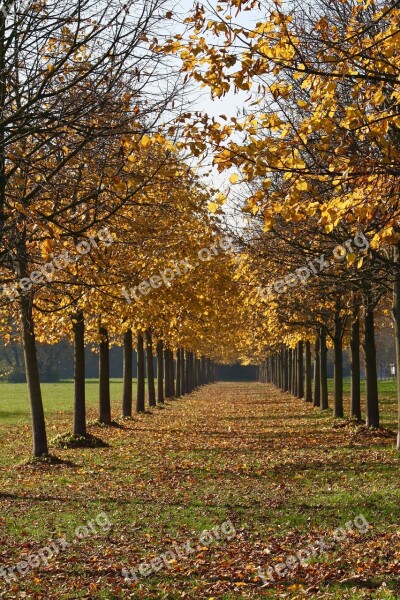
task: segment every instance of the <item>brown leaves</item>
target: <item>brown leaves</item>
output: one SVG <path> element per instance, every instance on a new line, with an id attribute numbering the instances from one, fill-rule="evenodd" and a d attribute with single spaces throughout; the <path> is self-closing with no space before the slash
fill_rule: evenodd
<path id="1" fill-rule="evenodd" d="M 124 424 L 124 429 L 103 429 L 101 435 L 110 445 L 109 449 L 61 450 L 60 455 L 73 461 L 76 466 L 12 471 L 3 469 L 5 494 L 0 494 L 1 507 L 8 524 L 1 522 L 2 563 L 10 564 L 23 553 L 31 553 L 56 534 L 69 534 L 68 520 L 72 528 L 87 521 L 87 506 L 99 506 L 108 513 L 113 524 L 111 532 L 82 540 L 43 567 L 20 579 L 12 592 L 10 587 L 0 591 L 0 598 L 10 598 L 10 593 L 31 598 L 77 596 L 85 588 L 88 598 L 99 599 L 107 595 L 119 598 L 157 599 L 167 597 L 210 599 L 228 595 L 240 598 L 291 598 L 312 597 L 329 598 L 331 586 L 337 586 L 344 599 L 377 592 L 384 581 L 392 590 L 400 570 L 399 535 L 396 514 L 399 467 L 388 437 L 362 437 L 359 448 L 349 447 L 349 427 L 332 428 L 331 420 L 301 401 L 262 384 L 224 383 L 203 390 Z M 365 534 L 356 531 L 317 560 L 265 585 L 257 574 L 259 565 L 265 570 L 326 535 L 328 542 L 333 530 L 366 510 L 371 527 Z M 174 562 L 155 577 L 141 578 L 138 583 L 128 587 L 121 576 L 121 566 L 134 566 L 190 539 L 197 551 Z M 230 517 L 238 535 L 230 541 L 217 541 L 208 547 L 197 542 L 202 531 L 222 523 Z M 1 442 L 6 453 L 10 441 L 16 453 L 29 437 L 29 429 L 9 428 L 9 436 Z M 70 415 L 52 415 L 51 424 L 61 431 L 65 429 Z M 34 535 L 31 524 L 36 523 Z"/>

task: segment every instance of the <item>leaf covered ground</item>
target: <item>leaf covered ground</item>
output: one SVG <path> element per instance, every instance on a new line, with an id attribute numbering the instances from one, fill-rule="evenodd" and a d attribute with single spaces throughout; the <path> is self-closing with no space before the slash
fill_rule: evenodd
<path id="1" fill-rule="evenodd" d="M 261 383 L 222 383 L 206 387 L 188 397 L 167 402 L 164 407 L 120 423 L 120 427 L 89 429 L 109 444 L 109 448 L 53 450 L 66 463 L 51 465 L 20 464 L 30 444 L 29 425 L 3 427 L 0 442 L 1 469 L 0 492 L 0 566 L 11 567 L 64 535 L 70 545 L 23 576 L 17 573 L 15 581 L 0 579 L 0 598 L 74 599 L 167 598 L 400 598 L 400 465 L 391 430 L 371 432 L 347 422 L 333 423 L 330 415 Z M 194 551 L 163 562 L 163 568 L 128 585 L 120 572 L 156 558 L 178 544 L 181 549 L 189 542 Z M 306 564 L 296 566 L 281 577 L 270 569 L 311 544 L 316 548 L 322 537 L 330 547 L 314 554 Z M 229 519 L 237 534 L 204 544 L 199 542 L 202 531 L 220 527 Z M 78 539 L 75 531 L 104 511 L 112 528 L 94 527 L 86 537 Z M 52 414 L 48 429 L 53 437 L 69 429 L 69 414 Z M 369 528 L 349 527 L 343 540 L 334 542 L 333 530 L 353 521 L 361 513 Z M 274 572 L 273 579 L 259 576 L 259 566 L 264 574 Z"/>

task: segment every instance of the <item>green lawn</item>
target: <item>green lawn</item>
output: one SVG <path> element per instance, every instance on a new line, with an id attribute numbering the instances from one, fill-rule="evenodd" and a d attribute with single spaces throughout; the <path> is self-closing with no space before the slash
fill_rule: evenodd
<path id="1" fill-rule="evenodd" d="M 378 383 L 380 395 L 384 398 L 388 398 L 397 399 L 397 390 L 396 381 L 393 379 L 389 380 L 385 380 Z M 350 393 L 350 377 L 344 378 L 343 387 L 345 394 Z M 328 389 L 330 393 L 333 393 L 333 379 L 328 379 Z M 362 393 L 365 393 L 365 380 L 362 380 L 361 387 Z"/>
<path id="2" fill-rule="evenodd" d="M 27 385 L 24 383 L 0 383 L 0 424 L 7 425 L 17 424 L 27 422 L 30 418 L 30 414 Z M 42 390 L 45 409 L 46 414 L 63 413 L 71 413 L 73 405 L 74 388 L 72 380 L 66 380 L 59 383 L 46 383 L 42 384 Z M 111 393 L 112 410 L 113 416 L 120 416 L 121 410 L 122 388 L 122 379 L 111 379 L 110 389 Z M 86 396 L 88 409 L 95 409 L 98 401 L 98 379 L 88 379 L 86 382 Z M 133 379 L 133 392 L 135 398 L 137 380 Z"/>

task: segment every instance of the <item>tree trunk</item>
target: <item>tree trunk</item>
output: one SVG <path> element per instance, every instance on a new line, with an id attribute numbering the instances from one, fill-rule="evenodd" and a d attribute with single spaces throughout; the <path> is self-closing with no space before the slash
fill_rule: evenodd
<path id="1" fill-rule="evenodd" d="M 297 348 L 297 381 L 298 379 L 297 388 L 297 395 L 301 400 L 304 396 L 304 356 L 303 358 L 304 348 L 303 341 L 299 341 Z"/>
<path id="2" fill-rule="evenodd" d="M 201 385 L 205 385 L 206 381 L 206 375 L 205 377 L 206 369 L 206 361 L 205 356 L 202 356 L 201 359 Z"/>
<path id="3" fill-rule="evenodd" d="M 132 360 L 133 352 L 132 347 L 133 341 L 132 330 L 129 329 L 128 331 L 124 333 L 124 346 L 123 369 L 123 389 L 122 412 L 122 417 L 132 417 L 132 412 L 133 397 L 132 382 L 133 373 L 132 364 Z"/>
<path id="4" fill-rule="evenodd" d="M 79 311 L 75 316 L 73 320 L 74 346 L 74 409 L 73 432 L 75 435 L 86 436 L 86 410 L 85 387 L 85 328 L 83 312 Z"/>
<path id="5" fill-rule="evenodd" d="M 287 392 L 289 388 L 289 352 L 288 348 L 285 348 L 284 353 L 284 391 Z"/>
<path id="6" fill-rule="evenodd" d="M 171 383 L 170 378 L 171 374 L 169 362 L 169 352 L 167 348 L 165 348 L 164 351 L 164 365 L 165 387 L 165 397 L 170 399 L 171 395 Z"/>
<path id="7" fill-rule="evenodd" d="M 351 394 L 350 413 L 350 417 L 361 421 L 361 397 L 360 384 L 361 380 L 360 371 L 360 322 L 357 308 L 353 316 L 353 321 L 351 327 L 351 337 L 350 341 L 351 359 Z"/>
<path id="8" fill-rule="evenodd" d="M 292 364 L 293 370 L 293 383 L 292 394 L 293 396 L 297 396 L 297 387 L 298 383 L 297 378 L 297 350 L 293 348 L 293 360 L 292 358 L 293 366 Z"/>
<path id="9" fill-rule="evenodd" d="M 170 381 L 171 397 L 174 398 L 175 396 L 175 376 L 174 361 L 174 357 L 173 350 L 168 351 L 169 355 L 169 359 L 170 377 Z"/>
<path id="10" fill-rule="evenodd" d="M 342 329 L 343 327 L 342 320 L 338 311 L 335 313 L 334 334 L 334 397 L 333 418 L 343 418 L 344 414 L 343 405 L 343 349 L 342 345 L 343 333 Z"/>
<path id="11" fill-rule="evenodd" d="M 321 406 L 322 410 L 326 410 L 329 408 L 328 395 L 328 389 L 327 366 L 327 353 L 326 334 L 326 330 L 323 328 L 321 328 L 320 337 L 320 361 L 321 365 L 320 367 L 321 389 Z"/>
<path id="12" fill-rule="evenodd" d="M 366 423 L 368 427 L 379 427 L 380 423 L 379 414 L 379 403 L 376 358 L 375 331 L 374 320 L 374 311 L 371 300 L 367 297 L 366 301 L 364 319 L 364 351 L 366 374 Z"/>
<path id="13" fill-rule="evenodd" d="M 191 378 L 190 357 L 190 352 L 186 351 L 185 362 L 185 383 L 186 381 L 185 387 L 186 393 L 189 394 L 192 392 L 191 383 Z M 209 380 L 210 382 L 210 360 L 208 359 L 207 369 L 208 373 Z"/>
<path id="14" fill-rule="evenodd" d="M 180 351 L 181 357 L 181 394 L 182 396 L 186 394 L 186 383 L 185 362 L 185 351 L 182 347 Z"/>
<path id="15" fill-rule="evenodd" d="M 157 391 L 158 389 L 157 397 L 158 403 L 163 404 L 164 402 L 164 363 L 163 365 L 164 355 L 163 343 L 160 339 L 157 344 Z"/>
<path id="16" fill-rule="evenodd" d="M 152 335 L 150 330 L 146 330 L 145 334 L 146 338 L 146 345 L 147 367 L 147 377 L 148 387 L 149 407 L 155 407 L 156 405 L 155 381 L 154 374 L 153 351 Z"/>
<path id="17" fill-rule="evenodd" d="M 139 413 L 145 412 L 145 374 L 144 351 L 144 342 L 143 335 L 139 332 L 137 335 L 137 395 L 136 412 Z"/>
<path id="18" fill-rule="evenodd" d="M 320 344 L 320 335 L 318 330 L 315 343 L 314 356 L 314 400 L 313 404 L 316 408 L 321 406 L 321 367 Z"/>
<path id="19" fill-rule="evenodd" d="M 398 243 L 395 248 L 394 253 L 394 257 L 397 268 L 395 274 L 393 288 L 393 316 L 395 327 L 396 362 L 397 391 L 398 401 L 398 423 L 397 446 L 397 450 L 400 451 L 400 243 Z"/>
<path id="20" fill-rule="evenodd" d="M 33 448 L 33 453 L 34 457 L 40 457 L 44 455 L 48 455 L 48 448 L 46 428 L 39 376 L 35 339 L 35 335 L 31 299 L 23 294 L 20 298 L 20 310 L 22 334 L 22 340 L 27 381 L 29 394 L 32 424 Z"/>
<path id="21" fill-rule="evenodd" d="M 312 368 L 311 361 L 312 363 L 311 350 L 311 346 L 310 341 L 307 340 L 305 343 L 305 359 L 306 381 L 305 398 L 306 402 L 312 402 Z"/>
<path id="22" fill-rule="evenodd" d="M 99 422 L 105 424 L 111 424 L 110 386 L 109 373 L 109 343 L 108 332 L 106 328 L 100 326 L 99 333 L 102 338 L 99 347 L 100 352 L 99 357 Z"/>
<path id="23" fill-rule="evenodd" d="M 181 397 L 181 353 L 179 347 L 176 352 L 176 398 Z"/>

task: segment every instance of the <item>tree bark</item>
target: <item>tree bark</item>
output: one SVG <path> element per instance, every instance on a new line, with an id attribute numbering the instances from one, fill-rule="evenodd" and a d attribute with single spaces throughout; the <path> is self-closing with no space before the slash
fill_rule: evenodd
<path id="1" fill-rule="evenodd" d="M 206 369 L 206 360 L 204 354 L 201 358 L 201 385 L 205 385 L 206 381 L 206 375 L 205 377 Z"/>
<path id="2" fill-rule="evenodd" d="M 22 334 L 22 340 L 26 373 L 29 395 L 32 422 L 33 452 L 34 457 L 40 457 L 44 455 L 48 455 L 48 446 L 43 404 L 40 384 L 35 339 L 34 323 L 32 313 L 32 301 L 28 296 L 22 295 L 20 298 L 20 310 Z"/>
<path id="3" fill-rule="evenodd" d="M 297 396 L 297 388 L 298 384 L 297 377 L 297 350 L 295 347 L 293 350 L 293 366 L 292 364 L 293 370 L 293 383 L 292 394 L 293 396 Z"/>
<path id="4" fill-rule="evenodd" d="M 351 326 L 351 337 L 350 341 L 351 359 L 351 392 L 350 413 L 350 417 L 354 419 L 361 420 L 361 395 L 360 384 L 361 380 L 360 371 L 360 321 L 357 307 L 353 315 L 353 320 Z"/>
<path id="5" fill-rule="evenodd" d="M 299 341 L 297 348 L 297 381 L 298 379 L 297 388 L 297 395 L 301 400 L 304 396 L 304 355 L 303 357 L 304 351 L 304 346 L 303 341 Z"/>
<path id="6" fill-rule="evenodd" d="M 321 409 L 326 411 L 329 407 L 328 396 L 328 389 L 327 366 L 327 353 L 326 334 L 326 330 L 323 328 L 321 328 L 320 337 L 320 361 L 321 365 L 320 369 L 321 387 Z"/>
<path id="7" fill-rule="evenodd" d="M 132 350 L 133 340 L 132 330 L 129 329 L 128 331 L 124 333 L 124 345 L 123 368 L 123 388 L 122 411 L 122 417 L 132 417 L 132 412 L 133 396 L 132 381 L 133 373 L 132 364 L 133 348 Z"/>
<path id="8" fill-rule="evenodd" d="M 289 388 L 289 352 L 288 348 L 285 348 L 284 353 L 284 391 L 287 392 Z"/>
<path id="9" fill-rule="evenodd" d="M 139 332 L 137 335 L 137 395 L 136 412 L 139 413 L 145 412 L 145 375 L 144 352 L 144 342 L 143 335 Z"/>
<path id="10" fill-rule="evenodd" d="M 174 398 L 175 396 L 175 376 L 174 361 L 174 357 L 173 350 L 168 351 L 169 355 L 169 359 L 170 377 L 171 397 Z"/>
<path id="11" fill-rule="evenodd" d="M 169 362 L 169 352 L 167 348 L 165 348 L 164 351 L 164 365 L 165 387 L 165 397 L 170 399 L 171 395 L 171 383 L 170 378 L 171 374 Z"/>
<path id="12" fill-rule="evenodd" d="M 176 397 L 181 397 L 181 353 L 179 347 L 176 352 Z"/>
<path id="13" fill-rule="evenodd" d="M 164 355 L 163 343 L 160 339 L 157 344 L 157 397 L 158 403 L 163 404 L 164 402 L 164 363 L 163 365 Z"/>
<path id="14" fill-rule="evenodd" d="M 186 393 L 189 394 L 192 392 L 191 379 L 191 353 L 188 351 L 186 351 L 185 364 L 185 379 L 186 383 L 185 390 L 186 388 Z M 211 381 L 211 368 L 210 361 L 208 358 L 208 373 L 209 381 Z"/>
<path id="15" fill-rule="evenodd" d="M 320 345 L 320 334 L 318 330 L 315 343 L 314 356 L 314 400 L 313 404 L 316 408 L 321 406 L 321 368 Z"/>
<path id="16" fill-rule="evenodd" d="M 85 436 L 87 432 L 86 427 L 86 409 L 85 386 L 85 328 L 83 312 L 79 310 L 73 320 L 74 346 L 74 410 L 73 433 L 76 435 Z"/>
<path id="17" fill-rule="evenodd" d="M 371 299 L 368 296 L 366 299 L 364 317 L 364 353 L 366 373 L 366 425 L 369 427 L 374 427 L 378 428 L 380 424 L 378 387 L 377 376 L 376 353 L 374 315 L 374 310 Z"/>
<path id="18" fill-rule="evenodd" d="M 343 333 L 343 326 L 342 319 L 338 310 L 335 315 L 334 330 L 334 397 L 333 418 L 343 418 L 344 414 L 343 405 L 343 349 L 342 345 Z"/>
<path id="19" fill-rule="evenodd" d="M 106 328 L 100 326 L 99 333 L 102 337 L 99 347 L 99 422 L 105 424 L 111 424 L 110 386 L 109 373 L 109 343 L 108 332 Z"/>
<path id="20" fill-rule="evenodd" d="M 311 345 L 309 339 L 305 343 L 305 361 L 306 381 L 305 398 L 306 402 L 312 402 L 313 398 L 312 397 L 312 368 L 311 361 L 312 363 L 311 350 Z"/>
<path id="21" fill-rule="evenodd" d="M 185 357 L 185 351 L 182 347 L 180 351 L 181 357 L 181 396 L 186 395 L 186 386 Z"/>
<path id="22" fill-rule="evenodd" d="M 156 405 L 155 381 L 154 374 L 153 351 L 152 335 L 150 330 L 146 330 L 145 334 L 146 340 L 147 373 L 148 393 L 150 407 L 155 407 Z"/>
<path id="23" fill-rule="evenodd" d="M 397 450 L 400 451 L 400 242 L 395 246 L 394 253 L 394 257 L 396 265 L 393 287 L 393 316 L 395 328 L 396 361 L 397 392 L 398 400 L 398 419 Z"/>

